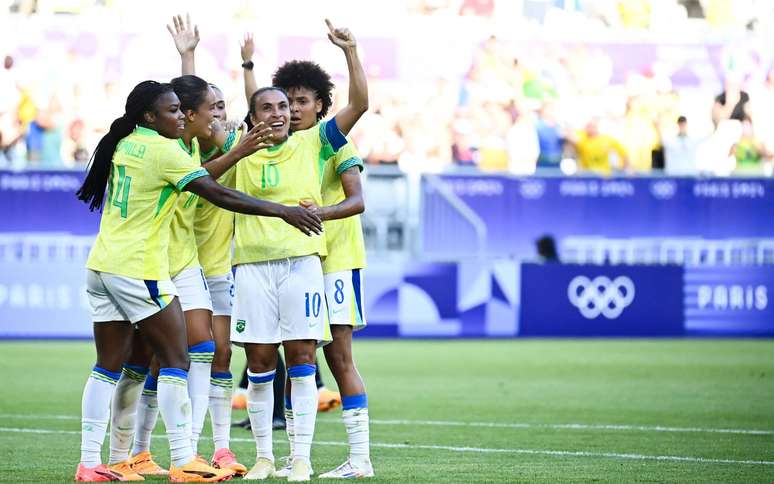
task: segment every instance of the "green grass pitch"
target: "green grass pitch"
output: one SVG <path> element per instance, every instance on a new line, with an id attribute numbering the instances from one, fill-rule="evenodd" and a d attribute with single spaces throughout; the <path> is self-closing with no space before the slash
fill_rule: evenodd
<path id="1" fill-rule="evenodd" d="M 372 459 L 377 476 L 372 482 L 774 482 L 774 340 L 607 340 L 377 341 L 357 340 L 355 354 L 368 388 L 371 420 Z M 81 392 L 95 356 L 90 342 L 1 342 L 2 380 L 0 387 L 0 482 L 71 482 L 79 456 L 79 420 Z M 330 470 L 346 458 L 346 437 L 338 410 L 319 415 L 312 456 L 315 473 Z M 232 448 L 248 467 L 254 463 L 254 445 L 247 431 L 232 429 Z M 153 444 L 155 454 L 162 465 L 169 464 L 162 423 L 158 423 Z M 278 458 L 288 452 L 284 432 L 275 432 L 275 453 Z M 240 349 L 235 349 L 234 373 L 239 374 L 244 360 Z M 212 452 L 212 440 L 204 439 L 200 451 L 208 455 Z M 244 418 L 244 412 L 235 412 L 234 419 Z M 326 373 L 328 385 L 336 386 Z"/>

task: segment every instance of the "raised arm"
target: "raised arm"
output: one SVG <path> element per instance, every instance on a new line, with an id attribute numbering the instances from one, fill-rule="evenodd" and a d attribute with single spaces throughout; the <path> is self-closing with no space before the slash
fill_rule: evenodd
<path id="1" fill-rule="evenodd" d="M 272 129 L 260 122 L 244 135 L 234 147 L 217 145 L 225 153 L 210 161 L 206 162 L 203 166 L 213 178 L 217 179 L 232 167 L 240 160 L 252 154 L 261 149 L 267 148 L 273 145 L 270 141 L 272 137 Z"/>
<path id="2" fill-rule="evenodd" d="M 185 22 L 181 15 L 173 16 L 173 20 L 174 28 L 168 24 L 167 29 L 171 34 L 177 50 L 181 57 L 181 69 L 182 75 L 191 75 L 195 74 L 194 51 L 200 40 L 198 26 L 191 26 L 190 14 L 186 14 Z"/>
<path id="3" fill-rule="evenodd" d="M 256 92 L 258 88 L 254 72 L 254 65 L 252 59 L 254 52 L 254 43 L 252 33 L 246 33 L 244 37 L 243 41 L 240 45 L 240 51 L 243 62 L 242 66 L 243 68 L 244 85 L 246 100 L 249 109 L 252 94 Z"/>
<path id="4" fill-rule="evenodd" d="M 335 205 L 322 207 L 318 207 L 312 202 L 301 200 L 300 205 L 315 212 L 323 221 L 330 220 L 342 219 L 363 213 L 365 209 L 360 176 L 360 167 L 354 166 L 341 173 L 340 178 L 345 195 L 345 199 Z"/>
<path id="5" fill-rule="evenodd" d="M 187 183 L 185 190 L 192 192 L 220 207 L 227 210 L 243 214 L 282 218 L 287 223 L 297 228 L 307 235 L 322 233 L 322 223 L 317 215 L 303 207 L 291 207 L 251 197 L 238 191 L 227 188 L 219 184 L 211 177 L 204 176 Z"/>
<path id="6" fill-rule="evenodd" d="M 357 52 L 356 40 L 350 31 L 345 28 L 335 28 L 327 18 L 326 23 L 329 29 L 328 37 L 333 44 L 341 48 L 344 53 L 347 62 L 349 77 L 349 91 L 348 104 L 335 115 L 336 124 L 342 134 L 347 135 L 355 124 L 369 108 L 367 81 L 366 76 Z"/>

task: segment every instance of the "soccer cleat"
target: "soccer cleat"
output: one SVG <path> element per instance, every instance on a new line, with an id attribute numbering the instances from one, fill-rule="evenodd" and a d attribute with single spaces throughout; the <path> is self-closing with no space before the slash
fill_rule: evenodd
<path id="1" fill-rule="evenodd" d="M 245 466 L 237 461 L 233 452 L 227 448 L 221 448 L 215 452 L 212 458 L 212 466 L 221 469 L 229 469 L 233 471 L 235 476 L 243 476 L 248 472 Z"/>
<path id="2" fill-rule="evenodd" d="M 310 463 L 306 460 L 302 458 L 298 458 L 292 460 L 291 468 L 287 478 L 288 482 L 293 482 L 310 481 L 312 473 L 312 469 Z"/>
<path id="3" fill-rule="evenodd" d="M 283 467 L 275 472 L 275 477 L 282 478 L 287 478 L 290 472 L 292 465 L 292 460 L 291 456 L 285 456 L 280 458 L 280 462 L 284 462 Z"/>
<path id="4" fill-rule="evenodd" d="M 257 458 L 255 465 L 251 469 L 244 477 L 245 480 L 263 480 L 275 476 L 275 467 L 273 462 L 267 458 L 263 457 Z"/>
<path id="5" fill-rule="evenodd" d="M 169 473 L 169 482 L 219 482 L 232 479 L 233 471 L 229 469 L 217 469 L 206 464 L 201 463 L 196 457 L 190 462 L 180 467 L 171 466 Z"/>
<path id="6" fill-rule="evenodd" d="M 119 476 L 104 464 L 89 468 L 81 463 L 79 463 L 74 480 L 77 482 L 110 482 L 119 480 Z"/>
<path id="7" fill-rule="evenodd" d="M 247 397 L 245 393 L 234 393 L 232 397 L 232 409 L 242 410 L 246 409 L 247 405 Z"/>
<path id="8" fill-rule="evenodd" d="M 352 463 L 350 459 L 349 459 L 338 467 L 330 472 L 324 473 L 318 476 L 320 478 L 332 478 L 336 479 L 359 478 L 366 478 L 374 476 L 373 468 L 369 460 L 364 463 L 356 465 Z"/>
<path id="9" fill-rule="evenodd" d="M 272 421 L 272 430 L 282 430 L 286 429 L 286 419 L 282 418 L 277 417 L 279 418 L 274 418 Z"/>
<path id="10" fill-rule="evenodd" d="M 148 451 L 143 451 L 132 457 L 128 461 L 129 465 L 134 472 L 142 476 L 165 476 L 169 474 L 169 471 L 161 467 L 154 461 L 150 452 Z"/>
<path id="11" fill-rule="evenodd" d="M 342 402 L 340 393 L 332 391 L 322 386 L 318 391 L 318 412 L 326 412 L 331 410 L 341 405 Z"/>
<path id="12" fill-rule="evenodd" d="M 109 469 L 120 476 L 119 481 L 144 481 L 145 479 L 138 473 L 132 469 L 130 461 L 128 460 L 109 466 Z"/>
<path id="13" fill-rule="evenodd" d="M 242 428 L 246 430 L 251 430 L 251 424 L 248 416 L 244 420 L 236 421 L 231 424 L 232 429 L 233 428 L 237 427 Z"/>

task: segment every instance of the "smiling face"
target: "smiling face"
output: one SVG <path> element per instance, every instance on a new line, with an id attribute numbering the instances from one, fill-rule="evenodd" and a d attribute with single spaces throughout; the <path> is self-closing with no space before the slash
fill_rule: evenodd
<path id="1" fill-rule="evenodd" d="M 272 128 L 272 139 L 275 145 L 286 141 L 288 136 L 290 117 L 289 101 L 283 92 L 275 89 L 269 89 L 262 92 L 254 98 L 254 102 L 251 116 L 251 120 L 254 125 L 261 122 Z"/>
<path id="2" fill-rule="evenodd" d="M 214 90 L 209 86 L 205 97 L 201 104 L 194 110 L 187 110 L 185 113 L 186 129 L 186 133 L 191 135 L 191 137 L 205 138 L 209 138 L 211 134 L 210 124 L 213 120 L 217 111 L 217 96 Z"/>
<path id="3" fill-rule="evenodd" d="M 155 102 L 153 107 L 153 111 L 146 112 L 144 116 L 147 126 L 153 129 L 166 138 L 176 139 L 182 137 L 185 127 L 185 117 L 183 113 L 180 109 L 180 102 L 177 96 L 172 90 L 161 95 Z"/>
<path id="4" fill-rule="evenodd" d="M 322 102 L 313 90 L 301 86 L 288 89 L 288 94 L 290 113 L 290 126 L 293 131 L 308 129 L 314 126 L 318 121 L 318 114 L 322 109 Z"/>

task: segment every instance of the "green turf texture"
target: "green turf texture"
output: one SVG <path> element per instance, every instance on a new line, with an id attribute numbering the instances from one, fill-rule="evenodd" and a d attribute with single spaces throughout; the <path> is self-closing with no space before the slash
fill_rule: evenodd
<path id="1" fill-rule="evenodd" d="M 774 482 L 774 465 L 660 460 L 649 460 L 638 456 L 677 456 L 693 458 L 774 462 L 774 435 L 634 430 L 552 428 L 540 425 L 579 423 L 774 431 L 774 340 L 694 340 L 660 341 L 637 340 L 357 341 L 354 355 L 367 384 L 371 419 L 372 458 L 377 476 L 373 482 Z M 88 342 L 1 342 L 2 376 L 0 391 L 0 482 L 71 482 L 79 457 L 79 421 L 81 392 L 94 360 L 94 346 Z M 346 459 L 346 447 L 329 442 L 347 442 L 339 409 L 319 416 L 312 456 L 315 472 L 328 471 Z M 254 463 L 254 446 L 247 431 L 234 428 L 232 449 L 248 467 Z M 384 423 L 390 420 L 464 422 L 529 423 L 529 428 Z M 160 419 L 152 447 L 161 465 L 168 465 L 168 452 Z M 274 432 L 276 457 L 287 453 L 284 431 Z M 232 369 L 238 375 L 245 358 L 236 348 Z M 41 429 L 67 432 L 63 434 L 18 432 L 11 429 Z M 544 451 L 588 452 L 593 455 L 547 455 Z M 210 455 L 212 441 L 204 439 L 199 450 Z M 600 453 L 631 454 L 636 458 L 604 456 Z M 237 411 L 234 419 L 244 418 L 244 411 Z M 327 383 L 336 386 L 326 372 Z M 416 446 L 448 446 L 440 449 Z M 476 449 L 503 449 L 494 452 Z M 205 435 L 210 436 L 208 420 Z"/>

